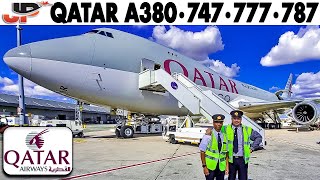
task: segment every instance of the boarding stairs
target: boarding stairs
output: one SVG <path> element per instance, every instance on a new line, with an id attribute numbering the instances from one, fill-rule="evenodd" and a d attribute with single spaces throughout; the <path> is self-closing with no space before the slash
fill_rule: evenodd
<path id="1" fill-rule="evenodd" d="M 167 91 L 178 100 L 179 104 L 179 108 L 183 106 L 190 111 L 193 115 L 203 115 L 207 120 L 211 120 L 212 125 L 212 115 L 217 114 L 222 114 L 226 117 L 223 125 L 231 124 L 231 115 L 229 114 L 232 110 L 236 109 L 223 99 L 216 94 L 210 90 L 204 90 L 193 82 L 187 77 L 180 73 L 174 73 L 171 75 L 162 69 L 154 70 L 147 69 L 139 74 L 139 90 L 158 91 L 163 92 Z M 261 134 L 263 138 L 263 142 L 265 142 L 264 137 L 264 129 L 248 117 L 244 115 L 242 117 L 242 123 L 250 127 L 255 130 Z"/>

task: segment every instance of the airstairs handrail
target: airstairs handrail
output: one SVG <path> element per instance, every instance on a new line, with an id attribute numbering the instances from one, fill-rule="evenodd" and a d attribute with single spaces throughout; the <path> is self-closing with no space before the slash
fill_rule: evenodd
<path id="1" fill-rule="evenodd" d="M 205 94 L 203 92 L 204 90 L 202 89 L 196 84 L 184 75 L 185 74 L 180 73 L 177 75 L 181 76 L 186 80 L 194 86 L 192 87 L 194 87 L 199 91 L 205 96 L 208 98 L 211 98 L 209 97 Z M 225 100 L 221 98 L 222 97 L 215 95 L 213 92 L 212 95 L 213 95 L 217 98 L 222 101 L 226 101 Z M 234 109 L 235 109 L 233 106 L 228 103 L 224 104 L 227 105 L 229 108 Z M 178 79 L 177 79 L 177 80 L 181 81 Z"/>
<path id="2" fill-rule="evenodd" d="M 151 86 L 162 85 L 162 87 L 168 91 L 177 98 L 178 101 L 187 108 L 191 112 L 197 114 L 201 114 L 210 120 L 213 112 L 222 111 L 225 115 L 230 116 L 229 112 L 236 109 L 230 104 L 210 90 L 205 90 L 200 87 L 191 80 L 181 73 L 173 73 L 171 75 L 163 69 L 153 70 L 147 69 L 139 74 L 139 88 L 142 88 L 146 86 Z M 185 94 L 186 95 L 191 98 L 190 101 L 186 101 L 175 89 L 173 92 L 168 83 L 172 82 L 173 80 L 181 86 Z M 257 130 L 262 131 L 263 129 L 256 123 L 246 116 L 242 117 L 247 120 L 245 122 L 256 128 Z M 210 103 L 212 103 L 220 109 L 210 109 Z M 226 122 L 230 123 L 230 118 Z"/>
<path id="3" fill-rule="evenodd" d="M 196 88 L 201 94 L 207 98 L 212 99 L 206 95 L 208 94 L 203 93 L 204 90 L 202 89 L 190 79 L 185 76 L 184 74 L 180 73 L 173 73 L 173 76 L 176 76 L 175 80 L 176 79 L 180 82 L 182 81 L 180 79 L 179 81 L 179 76 L 183 78 L 185 80 L 192 85 L 192 87 L 188 87 L 184 85 L 184 83 L 180 83 L 182 84 L 186 87 L 189 88 Z M 221 105 L 226 106 L 232 110 L 233 110 L 237 109 L 235 108 L 230 104 L 227 102 L 222 104 L 218 102 L 214 102 L 217 104 L 221 107 Z M 248 117 L 244 115 L 247 120 L 252 122 L 250 123 L 256 127 L 256 128 L 261 129 L 263 128 L 261 127 L 253 121 Z M 221 97 L 217 95 L 212 92 L 211 93 L 214 97 L 219 99 L 221 102 L 225 102 L 225 100 L 221 98 Z M 221 108 L 222 109 L 226 112 L 229 113 L 225 108 Z M 207 114 L 210 114 L 207 110 L 203 109 Z M 200 101 L 201 103 L 201 98 Z"/>

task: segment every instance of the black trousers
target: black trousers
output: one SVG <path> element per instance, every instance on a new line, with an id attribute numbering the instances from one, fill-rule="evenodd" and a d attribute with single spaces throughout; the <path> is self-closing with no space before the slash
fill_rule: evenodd
<path id="1" fill-rule="evenodd" d="M 240 158 L 235 158 L 233 159 L 233 163 L 229 163 L 229 176 L 228 180 L 234 180 L 236 179 L 236 175 L 238 172 L 238 179 L 241 180 L 247 180 L 248 178 L 248 164 L 245 164 L 244 158 L 242 157 L 238 157 Z"/>
<path id="2" fill-rule="evenodd" d="M 220 171 L 219 166 L 219 165 L 218 163 L 217 166 L 215 170 L 209 170 L 209 175 L 205 176 L 206 178 L 206 180 L 214 180 L 215 177 L 216 179 L 217 180 L 224 180 L 225 172 L 226 171 Z"/>

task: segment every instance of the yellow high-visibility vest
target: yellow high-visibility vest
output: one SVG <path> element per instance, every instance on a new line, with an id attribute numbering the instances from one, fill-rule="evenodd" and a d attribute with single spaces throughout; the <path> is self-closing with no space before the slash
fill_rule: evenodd
<path id="1" fill-rule="evenodd" d="M 243 143 L 244 150 L 243 150 L 245 163 L 246 165 L 249 161 L 250 157 L 250 137 L 252 132 L 252 128 L 247 126 L 242 125 L 243 141 L 244 145 Z M 228 141 L 229 161 L 231 163 L 233 163 L 233 146 L 234 136 L 234 132 L 231 125 L 226 125 L 228 126 L 223 126 L 221 130 L 224 134 L 226 134 Z"/>
<path id="2" fill-rule="evenodd" d="M 226 144 L 227 146 L 227 140 L 226 135 L 223 135 L 223 138 L 221 150 L 219 153 L 218 146 L 218 142 L 215 136 L 214 132 L 212 132 L 212 136 L 211 141 L 208 145 L 205 153 L 205 157 L 206 165 L 209 170 L 215 170 L 218 163 L 219 161 L 219 167 L 220 171 L 225 171 L 226 167 L 226 161 L 227 149 Z"/>

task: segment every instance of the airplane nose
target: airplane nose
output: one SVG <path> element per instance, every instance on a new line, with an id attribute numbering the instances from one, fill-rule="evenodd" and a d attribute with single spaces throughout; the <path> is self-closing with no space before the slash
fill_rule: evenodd
<path id="1" fill-rule="evenodd" d="M 17 47 L 10 50 L 4 55 L 3 59 L 6 64 L 12 69 L 19 74 L 27 78 L 29 78 L 31 73 L 31 50 L 30 45 L 23 45 L 18 47 Z"/>

